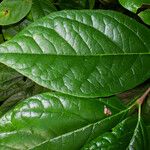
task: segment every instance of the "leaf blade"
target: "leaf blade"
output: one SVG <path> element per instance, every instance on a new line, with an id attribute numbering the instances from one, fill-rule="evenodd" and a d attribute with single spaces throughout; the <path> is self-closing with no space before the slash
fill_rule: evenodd
<path id="1" fill-rule="evenodd" d="M 54 13 L 31 25 L 12 40 L 0 46 L 0 61 L 10 66 L 41 85 L 56 91 L 76 96 L 87 97 L 109 96 L 130 89 L 149 78 L 150 75 L 148 63 L 149 62 L 150 40 L 145 37 L 150 36 L 150 31 L 143 26 L 132 20 L 129 21 L 129 18 L 118 13 L 105 11 L 63 11 Z M 126 39 L 130 34 L 130 42 Z M 99 26 L 100 21 L 104 23 Z M 113 23 L 109 25 L 111 20 Z M 130 44 L 135 42 L 138 44 Z M 121 32 L 121 35 L 117 34 Z M 118 35 L 118 38 L 114 35 Z M 78 66 L 84 66 L 82 68 Z"/>
<path id="2" fill-rule="evenodd" d="M 46 93 L 44 94 L 38 95 L 21 102 L 14 108 L 8 112 L 0 118 L 0 142 L 1 148 L 7 148 L 8 145 L 10 148 L 23 149 L 38 149 L 45 147 L 59 149 L 62 145 L 61 140 L 62 136 L 66 142 L 69 138 L 72 145 L 72 150 L 81 147 L 87 140 L 91 140 L 100 133 L 108 130 L 112 127 L 126 114 L 127 110 L 120 112 L 112 107 L 106 105 L 111 111 L 113 115 L 107 116 L 104 112 L 104 105 L 97 99 L 91 99 L 79 98 L 57 93 Z M 63 145 L 63 149 L 70 149 L 70 143 Z M 74 140 L 78 141 L 77 144 Z M 112 98 L 107 98 L 110 100 Z M 15 138 L 15 143 L 13 142 Z M 23 141 L 21 137 L 23 137 Z"/>

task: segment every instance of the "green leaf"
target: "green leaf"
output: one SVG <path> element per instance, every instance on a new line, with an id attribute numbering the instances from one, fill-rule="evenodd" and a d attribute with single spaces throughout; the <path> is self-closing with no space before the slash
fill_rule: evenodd
<path id="1" fill-rule="evenodd" d="M 7 87 L 7 82 L 11 83 L 10 82 L 11 80 L 15 78 L 17 78 L 21 76 L 19 73 L 8 67 L 2 64 L 0 64 L 0 91 L 9 87 Z"/>
<path id="2" fill-rule="evenodd" d="M 148 147 L 148 140 L 146 132 L 146 128 L 141 118 L 141 114 L 139 112 L 138 122 L 137 119 L 134 117 L 133 116 L 124 120 L 111 130 L 113 131 L 111 132 L 107 132 L 100 136 L 94 140 L 89 144 L 88 144 L 82 149 L 85 150 L 97 150 L 95 149 L 104 150 L 109 150 L 107 149 L 115 150 L 119 149 L 124 150 L 133 150 L 131 149 L 140 150 L 146 150 Z M 137 125 L 136 123 L 137 121 Z"/>
<path id="3" fill-rule="evenodd" d="M 109 96 L 132 88 L 141 83 L 150 77 L 149 63 L 150 55 L 150 37 L 150 30 L 145 27 L 134 20 L 116 12 L 99 10 L 101 11 L 85 11 L 64 11 L 53 13 L 32 24 L 11 40 L 5 43 L 0 46 L 0 62 L 5 64 L 13 68 L 22 74 L 28 77 L 37 83 L 52 90 L 80 97 L 88 97 Z"/>
<path id="4" fill-rule="evenodd" d="M 88 0 L 90 10 L 91 9 L 93 9 L 95 4 L 95 0 Z"/>
<path id="5" fill-rule="evenodd" d="M 87 0 L 68 0 L 70 1 L 66 0 L 58 0 L 58 3 L 57 4 L 61 10 L 64 9 L 85 9 L 86 8 L 86 4 Z"/>
<path id="6" fill-rule="evenodd" d="M 128 149 L 138 149 L 136 150 L 140 149 L 139 150 L 143 149 L 147 149 L 148 145 L 148 141 L 146 132 L 146 128 L 141 117 L 141 106 L 139 106 L 139 111 L 137 124 L 136 126 L 133 134 L 129 144 L 128 145 Z"/>
<path id="7" fill-rule="evenodd" d="M 150 141 L 150 131 L 149 133 L 150 129 L 150 123 L 149 126 L 147 126 L 146 130 L 147 128 L 148 138 L 149 143 Z M 150 149 L 150 142 L 149 145 L 148 149 Z"/>
<path id="8" fill-rule="evenodd" d="M 106 105 L 111 107 L 119 111 L 121 111 L 121 110 L 126 108 L 126 107 L 119 98 L 118 98 L 114 96 L 113 98 L 112 96 L 110 101 L 108 98 L 100 98 L 99 101 L 103 104 L 105 105 L 106 103 Z"/>
<path id="9" fill-rule="evenodd" d="M 15 80 L 14 78 L 14 84 L 13 82 L 13 84 L 11 83 L 11 85 L 8 89 L 1 91 L 0 92 L 0 101 L 4 101 L 0 107 L 0 116 L 1 116 L 9 110 L 14 106 L 20 101 L 32 96 L 38 94 L 49 91 L 49 90 L 42 87 L 36 84 L 30 80 L 28 79 L 27 78 L 25 82 L 24 79 L 24 78 L 22 75 L 21 77 Z M 13 81 L 11 81 L 12 83 Z"/>
<path id="10" fill-rule="evenodd" d="M 0 117 L 2 113 L 7 111 L 6 110 L 10 109 L 13 105 L 19 101 L 31 96 L 38 94 L 45 91 L 47 91 L 49 90 L 42 87 L 41 87 L 30 80 L 26 78 L 12 69 L 2 64 L 0 64 L 0 102 L 4 101 L 2 105 L 1 107 L 0 105 Z"/>
<path id="11" fill-rule="evenodd" d="M 111 7 L 111 4 L 116 2 L 118 0 L 99 0 L 102 4 L 106 5 L 110 5 Z"/>
<path id="12" fill-rule="evenodd" d="M 150 96 L 148 96 L 144 104 L 143 105 L 142 110 L 143 116 L 144 118 L 143 117 L 144 121 L 145 124 L 150 126 Z"/>
<path id="13" fill-rule="evenodd" d="M 0 44 L 4 42 L 3 36 L 4 35 L 0 34 Z"/>
<path id="14" fill-rule="evenodd" d="M 32 0 L 3 0 L 0 5 L 0 25 L 6 25 L 13 24 L 18 22 L 27 15 L 31 8 L 32 4 Z"/>
<path id="15" fill-rule="evenodd" d="M 119 0 L 120 4 L 127 9 L 135 13 L 136 13 L 138 9 L 143 5 L 141 4 L 150 4 L 150 1 L 148 0 Z"/>
<path id="16" fill-rule="evenodd" d="M 149 115 L 150 113 L 150 96 L 148 96 L 148 99 L 147 97 L 146 101 L 143 106 L 143 112 L 144 114 Z"/>
<path id="17" fill-rule="evenodd" d="M 1 149 L 37 149 L 70 150 L 70 146 L 72 150 L 77 150 L 81 147 L 88 141 L 107 131 L 116 125 L 119 121 L 123 119 L 128 110 L 119 111 L 114 107 L 117 107 L 115 102 L 114 106 L 107 105 L 107 103 L 103 104 L 99 99 L 88 99 L 75 97 L 57 93 L 47 93 L 38 95 L 21 102 L 14 108 L 8 112 L 0 118 L 0 145 Z M 111 115 L 106 115 L 103 110 L 107 107 L 111 111 Z M 110 101 L 116 102 L 113 96 L 113 100 L 110 98 L 106 98 Z"/>
<path id="18" fill-rule="evenodd" d="M 36 20 L 45 16 L 49 14 L 54 11 L 56 11 L 56 7 L 48 0 L 32 0 L 33 2 L 31 12 L 33 19 L 34 20 Z"/>
<path id="19" fill-rule="evenodd" d="M 143 11 L 138 14 L 143 21 L 144 22 L 149 25 L 150 25 L 150 9 L 147 9 Z"/>

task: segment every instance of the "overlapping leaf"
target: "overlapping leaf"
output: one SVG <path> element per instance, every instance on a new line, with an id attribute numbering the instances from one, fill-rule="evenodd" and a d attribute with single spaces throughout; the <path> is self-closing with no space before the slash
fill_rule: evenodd
<path id="1" fill-rule="evenodd" d="M 79 98 L 71 96 L 55 93 L 47 93 L 38 95 L 21 102 L 14 108 L 8 112 L 0 118 L 0 144 L 1 150 L 10 149 L 23 149 L 37 149 L 70 150 L 70 147 L 72 150 L 76 150 L 82 147 L 85 143 L 114 127 L 126 114 L 128 110 L 121 104 L 119 102 L 115 97 L 102 99 L 91 99 Z M 105 113 L 106 108 L 112 113 L 110 114 Z"/>

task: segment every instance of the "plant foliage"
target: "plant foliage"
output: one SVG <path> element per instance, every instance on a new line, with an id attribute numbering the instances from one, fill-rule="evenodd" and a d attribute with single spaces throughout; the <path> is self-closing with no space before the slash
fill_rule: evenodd
<path id="1" fill-rule="evenodd" d="M 69 1 L 65 0 L 3 0 L 0 5 L 0 23 L 1 27 L 0 40 L 0 126 L 0 150 L 43 150 L 47 149 L 58 150 L 116 150 L 146 150 L 150 149 L 150 117 L 149 81 L 150 73 L 149 67 L 150 53 L 150 46 L 149 11 L 149 1 L 129 1 L 119 0 L 119 2 L 112 0 L 103 1 L 91 0 L 73 0 Z M 144 89 L 148 87 L 147 91 L 142 95 L 142 92 L 134 93 L 134 99 L 127 98 L 128 103 L 123 102 L 119 95 L 124 94 L 125 91 L 132 89 L 144 82 Z M 119 4 L 136 14 L 130 15 L 128 11 L 122 9 Z M 138 16 L 147 24 L 141 23 Z"/>

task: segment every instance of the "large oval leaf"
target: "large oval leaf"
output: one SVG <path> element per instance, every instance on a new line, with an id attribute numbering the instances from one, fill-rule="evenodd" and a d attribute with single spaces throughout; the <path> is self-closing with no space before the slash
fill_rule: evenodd
<path id="1" fill-rule="evenodd" d="M 132 88 L 150 77 L 149 63 L 150 55 L 150 37 L 150 30 L 128 17 L 113 11 L 104 11 L 65 11 L 53 13 L 46 17 L 34 23 L 14 38 L 0 46 L 0 62 L 1 62 L 15 69 L 24 75 L 30 78 L 39 84 L 50 89 L 64 93 L 77 96 L 86 97 L 109 96 L 126 90 Z"/>
<path id="2" fill-rule="evenodd" d="M 13 24 L 20 21 L 23 18 L 27 15 L 31 8 L 32 4 L 32 0 L 3 0 L 1 4 L 0 5 L 0 25 L 6 25 Z"/>
<path id="3" fill-rule="evenodd" d="M 103 99 L 91 99 L 79 98 L 71 96 L 55 93 L 47 93 L 38 95 L 21 102 L 14 108 L 10 111 L 0 118 L 0 150 L 11 149 L 17 149 L 21 150 L 25 149 L 41 149 L 66 150 L 70 150 L 70 146 L 72 150 L 79 150 L 80 147 L 84 146 L 85 142 L 89 141 L 94 138 L 98 136 L 98 135 L 107 131 L 116 125 L 119 121 L 123 119 L 123 116 L 126 114 L 127 110 L 124 110 L 125 106 L 119 107 L 122 105 L 116 102 L 117 100 L 115 97 Z M 106 108 L 112 113 L 110 114 L 105 113 Z"/>

